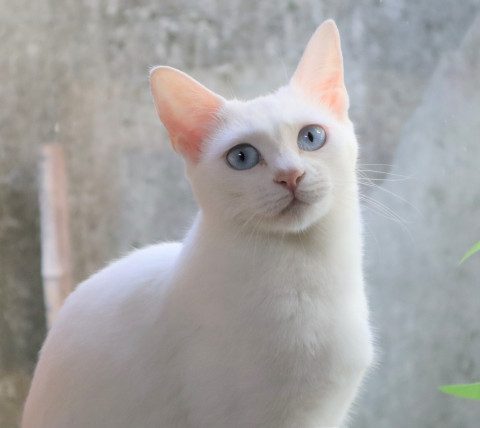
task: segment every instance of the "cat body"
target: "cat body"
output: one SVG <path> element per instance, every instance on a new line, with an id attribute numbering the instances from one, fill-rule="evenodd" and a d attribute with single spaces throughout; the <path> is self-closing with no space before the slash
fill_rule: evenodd
<path id="1" fill-rule="evenodd" d="M 152 71 L 152 88 L 159 115 L 168 129 L 175 149 L 185 158 L 187 171 L 200 210 L 183 243 L 165 243 L 134 251 L 86 280 L 67 299 L 43 346 L 25 409 L 22 428 L 227 428 L 312 428 L 341 426 L 373 354 L 363 280 L 361 254 L 361 224 L 355 168 L 357 148 L 353 127 L 345 114 L 349 103 L 343 88 L 343 72 L 337 31 L 334 22 L 328 20 L 315 33 L 290 84 L 273 94 L 247 102 L 223 100 L 182 73 L 164 66 Z M 321 98 L 312 98 L 306 89 L 312 79 L 326 81 L 335 92 L 320 91 Z M 318 49 L 323 62 L 313 78 L 311 73 Z M 320 149 L 307 147 L 313 141 Z"/>

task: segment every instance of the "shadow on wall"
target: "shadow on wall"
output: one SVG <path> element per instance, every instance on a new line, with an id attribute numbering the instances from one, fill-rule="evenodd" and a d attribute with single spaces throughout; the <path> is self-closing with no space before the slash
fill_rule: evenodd
<path id="1" fill-rule="evenodd" d="M 367 234 L 368 272 L 375 324 L 378 328 L 378 340 L 381 350 L 379 368 L 371 375 L 355 426 L 383 428 L 392 427 L 392 421 L 402 421 L 401 426 L 436 427 L 460 427 L 475 426 L 480 418 L 479 402 L 459 399 L 442 394 L 437 387 L 451 383 L 468 383 L 480 379 L 480 326 L 478 320 L 480 296 L 479 288 L 480 264 L 474 261 L 459 267 L 459 260 L 480 234 L 480 175 L 478 171 L 480 152 L 478 137 L 480 130 L 480 93 L 473 88 L 480 65 L 480 15 L 457 50 L 444 56 L 422 98 L 422 102 L 406 125 L 393 160 L 392 179 L 373 193 L 372 197 L 392 210 L 402 223 L 397 227 L 391 219 L 368 212 L 367 221 L 370 230 Z M 408 178 L 398 182 L 400 176 Z"/>

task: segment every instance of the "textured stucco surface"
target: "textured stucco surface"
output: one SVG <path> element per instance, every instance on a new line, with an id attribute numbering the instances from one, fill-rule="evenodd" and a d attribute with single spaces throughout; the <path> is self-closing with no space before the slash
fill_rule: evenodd
<path id="1" fill-rule="evenodd" d="M 367 216 L 367 269 L 379 347 L 379 366 L 368 382 L 356 426 L 382 428 L 397 426 L 431 428 L 443 427 L 458 428 L 478 426 L 480 418 L 480 402 L 446 396 L 437 390 L 438 385 L 480 382 L 480 255 L 476 254 L 460 266 L 459 261 L 468 249 L 480 239 L 480 93 L 471 86 L 474 81 L 478 88 L 478 71 L 480 67 L 480 15 L 471 26 L 465 39 L 456 50 L 444 56 L 422 97 L 422 101 L 412 117 L 406 124 L 392 160 L 391 180 L 371 196 L 389 207 L 403 220 L 396 227 L 394 222 L 369 212 Z M 391 421 L 403 421 L 400 425 Z"/>
<path id="2" fill-rule="evenodd" d="M 478 407 L 437 394 L 436 385 L 479 378 L 478 345 L 478 260 L 457 268 L 457 260 L 480 235 L 479 223 L 478 130 L 478 59 L 480 43 L 473 29 L 480 2 L 381 0 L 340 1 L 166 0 L 153 1 L 115 0 L 46 0 L 40 3 L 24 0 L 0 0 L 0 428 L 15 427 L 45 328 L 41 288 L 37 180 L 38 149 L 43 142 L 58 141 L 65 146 L 68 165 L 73 265 L 77 282 L 131 248 L 164 239 L 180 239 L 196 209 L 179 160 L 170 147 L 167 136 L 156 117 L 148 86 L 148 68 L 159 63 L 179 67 L 226 97 L 246 98 L 273 90 L 289 78 L 311 33 L 324 18 L 334 17 L 341 31 L 352 114 L 362 147 L 362 163 L 387 165 L 362 168 L 390 170 L 411 179 L 386 183 L 386 190 L 395 192 L 412 204 L 408 206 L 380 191 L 364 190 L 409 221 L 406 229 L 367 210 L 367 260 L 373 315 L 379 331 L 380 366 L 366 385 L 353 427 L 421 426 L 450 427 L 474 426 L 480 415 Z"/>

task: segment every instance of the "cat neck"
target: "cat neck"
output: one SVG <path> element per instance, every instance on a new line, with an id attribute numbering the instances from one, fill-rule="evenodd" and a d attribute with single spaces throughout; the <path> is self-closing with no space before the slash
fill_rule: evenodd
<path id="1" fill-rule="evenodd" d="M 362 249 L 360 208 L 357 198 L 346 198 L 348 202 L 344 201 L 341 206 L 334 207 L 316 223 L 301 232 L 273 232 L 251 228 L 237 228 L 218 217 L 212 216 L 200 211 L 190 232 L 186 237 L 185 246 L 188 253 L 205 254 L 214 255 L 211 260 L 223 260 L 229 257 L 240 257 L 243 264 L 250 265 L 257 265 L 261 262 L 265 266 L 277 266 L 281 263 L 286 263 L 291 266 L 297 260 L 302 260 L 301 264 L 313 268 L 330 264 L 347 267 L 357 272 L 361 271 L 361 258 Z"/>
<path id="2" fill-rule="evenodd" d="M 361 226 L 358 203 L 346 210 L 333 210 L 310 228 L 300 233 L 275 233 L 235 230 L 230 226 L 200 211 L 190 232 L 185 239 L 180 264 L 182 268 L 178 274 L 186 280 L 179 281 L 185 285 L 185 291 L 189 296 L 192 292 L 189 284 L 194 283 L 198 299 L 202 300 L 202 292 L 210 296 L 212 287 L 219 296 L 232 295 L 239 301 L 250 291 L 261 298 L 265 295 L 290 293 L 294 290 L 307 293 L 313 298 L 321 296 L 329 301 L 350 300 L 362 301 L 363 284 L 361 254 Z M 198 278 L 211 279 L 199 283 Z"/>

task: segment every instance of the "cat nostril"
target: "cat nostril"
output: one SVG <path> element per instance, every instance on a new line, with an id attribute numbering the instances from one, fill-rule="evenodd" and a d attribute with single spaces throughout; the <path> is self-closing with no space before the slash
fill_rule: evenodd
<path id="1" fill-rule="evenodd" d="M 295 191 L 297 187 L 300 182 L 305 176 L 305 172 L 295 169 L 296 170 L 282 171 L 275 177 L 274 182 L 275 182 L 292 191 Z"/>
<path id="2" fill-rule="evenodd" d="M 299 175 L 296 179 L 296 184 L 298 185 L 303 178 L 304 178 L 306 173 L 304 171 L 303 174 Z"/>

